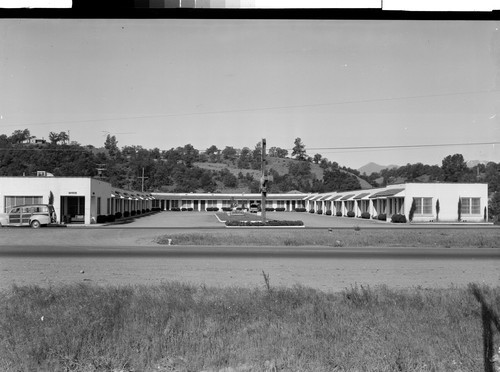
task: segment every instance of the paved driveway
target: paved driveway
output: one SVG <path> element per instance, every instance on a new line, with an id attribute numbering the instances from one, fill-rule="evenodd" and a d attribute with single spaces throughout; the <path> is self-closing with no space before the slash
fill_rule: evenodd
<path id="1" fill-rule="evenodd" d="M 139 218 L 128 224 L 124 225 L 114 225 L 120 227 L 203 227 L 207 228 L 224 227 L 223 223 L 219 222 L 214 212 L 169 212 L 165 211 L 152 215 Z M 290 220 L 302 220 L 306 227 L 334 227 L 377 226 L 391 226 L 391 223 L 384 223 L 379 221 L 356 218 L 340 217 L 312 214 L 305 212 L 266 212 L 267 219 Z"/>

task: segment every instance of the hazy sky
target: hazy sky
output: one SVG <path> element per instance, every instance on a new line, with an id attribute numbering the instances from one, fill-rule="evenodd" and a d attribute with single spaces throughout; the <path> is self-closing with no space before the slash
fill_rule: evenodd
<path id="1" fill-rule="evenodd" d="M 467 160 L 500 160 L 500 145 L 348 150 L 339 148 L 490 142 L 500 142 L 500 21 L 380 21 L 328 20 L 113 20 L 1 19 L 0 26 L 0 132 L 9 135 L 15 130 L 28 128 L 34 136 L 47 138 L 50 131 L 70 131 L 70 140 L 101 147 L 108 132 L 117 136 L 119 146 L 136 145 L 164 150 L 190 143 L 197 149 L 204 150 L 213 144 L 222 149 L 226 146 L 253 148 L 263 137 L 268 145 L 291 149 L 295 138 L 302 138 L 309 156 L 319 152 L 330 160 L 355 168 L 372 161 L 382 164 L 439 163 L 447 154 L 462 153 Z"/>

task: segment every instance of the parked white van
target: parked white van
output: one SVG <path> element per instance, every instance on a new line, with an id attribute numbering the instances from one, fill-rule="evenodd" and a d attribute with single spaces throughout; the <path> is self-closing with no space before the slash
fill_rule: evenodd
<path id="1" fill-rule="evenodd" d="M 38 228 L 41 226 L 45 226 L 51 223 L 56 223 L 57 219 L 53 205 L 41 204 L 35 204 L 31 205 L 27 205 L 15 206 L 10 209 L 8 213 L 0 213 L 0 226 L 30 226 L 33 228 Z"/>

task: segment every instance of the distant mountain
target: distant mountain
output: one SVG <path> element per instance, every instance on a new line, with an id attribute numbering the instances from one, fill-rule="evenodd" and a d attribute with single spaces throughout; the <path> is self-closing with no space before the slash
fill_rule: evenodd
<path id="1" fill-rule="evenodd" d="M 397 168 L 399 167 L 396 165 L 391 165 L 385 166 L 372 162 L 371 162 L 357 169 L 360 173 L 361 174 L 366 173 L 366 175 L 369 175 L 375 172 L 379 172 L 384 169 L 388 169 Z"/>

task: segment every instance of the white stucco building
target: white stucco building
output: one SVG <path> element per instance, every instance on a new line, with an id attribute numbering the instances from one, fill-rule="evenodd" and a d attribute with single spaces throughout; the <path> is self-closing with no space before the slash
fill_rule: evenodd
<path id="1" fill-rule="evenodd" d="M 197 211 L 230 208 L 233 203 L 248 208 L 251 203 L 260 203 L 262 195 L 254 193 L 225 194 L 213 193 L 148 193 L 114 188 L 110 183 L 88 177 L 60 177 L 42 176 L 40 177 L 0 177 L 0 210 L 5 213 L 11 206 L 35 203 L 48 204 L 51 193 L 59 222 L 91 224 L 100 215 L 126 214 L 156 208 L 163 210 L 172 210 L 183 209 Z M 406 183 L 380 188 L 316 194 L 295 192 L 279 194 L 268 194 L 266 200 L 266 208 L 292 212 L 299 208 L 331 218 L 337 216 L 347 216 L 376 218 L 385 214 L 388 222 L 393 214 L 402 214 L 410 221 L 410 212 L 414 204 L 412 222 L 438 221 L 443 222 L 483 222 L 488 220 L 488 184 L 454 183 Z"/>
<path id="2" fill-rule="evenodd" d="M 51 192 L 53 196 L 53 204 L 57 214 L 58 222 L 77 223 L 89 224 L 95 222 L 99 215 L 113 215 L 118 212 L 122 213 L 150 209 L 152 205 L 152 196 L 148 193 L 113 188 L 109 183 L 89 177 L 64 177 L 42 176 L 40 177 L 0 177 L 0 211 L 7 212 L 11 206 L 37 203 L 48 204 Z"/>
<path id="3" fill-rule="evenodd" d="M 279 208 L 286 211 L 293 211 L 297 208 L 303 207 L 308 211 L 312 210 L 326 216 L 347 216 L 350 211 L 356 218 L 367 212 L 373 218 L 385 214 L 388 222 L 393 214 L 403 214 L 409 220 L 413 202 L 415 206 L 412 218 L 412 222 L 429 222 L 433 221 L 450 222 L 464 221 L 469 222 L 483 222 L 488 220 L 488 184 L 450 183 L 407 183 L 372 189 L 314 194 L 297 193 L 269 194 L 266 200 L 266 208 Z M 213 207 L 222 208 L 229 207 L 232 200 L 247 207 L 252 203 L 260 203 L 260 194 L 159 193 L 152 193 L 154 197 L 153 206 L 165 210 L 170 210 L 180 208 L 192 209 L 196 211 L 204 211 L 208 208 Z"/>

